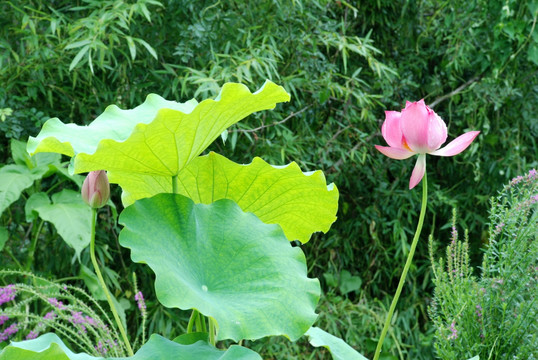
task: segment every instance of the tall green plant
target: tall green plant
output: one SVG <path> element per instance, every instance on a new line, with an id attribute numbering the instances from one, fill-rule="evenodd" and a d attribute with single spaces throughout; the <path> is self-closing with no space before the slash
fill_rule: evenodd
<path id="1" fill-rule="evenodd" d="M 538 176 L 536 170 L 532 170 L 527 175 L 515 177 L 491 203 L 488 241 L 484 254 L 479 277 L 475 275 L 469 259 L 469 239 L 466 231 L 464 241 L 459 241 L 455 214 L 453 222 L 451 244 L 447 247 L 445 259 L 435 260 L 431 241 L 430 251 L 434 273 L 435 295 L 430 314 L 436 329 L 436 341 L 435 346 L 438 356 L 443 359 L 451 359 L 480 354 L 480 358 L 506 359 L 511 358 L 531 359 L 538 357 L 538 327 L 535 320 L 538 315 L 538 304 L 536 296 L 538 289 L 538 204 Z"/>

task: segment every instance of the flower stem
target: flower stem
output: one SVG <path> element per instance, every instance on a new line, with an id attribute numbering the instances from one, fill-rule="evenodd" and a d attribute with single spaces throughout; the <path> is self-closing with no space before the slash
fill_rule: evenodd
<path id="1" fill-rule="evenodd" d="M 402 272 L 396 292 L 392 302 L 382 331 L 379 339 L 373 360 L 378 360 L 381 352 L 384 339 L 390 327 L 393 314 L 406 279 L 407 273 L 410 267 L 422 228 L 424 220 L 427 202 L 427 175 L 425 172 L 423 180 L 423 187 L 422 202 L 418 225 L 411 246 L 404 268 Z"/>
<path id="2" fill-rule="evenodd" d="M 121 321 L 119 318 L 118 314 L 106 285 L 99 268 L 95 255 L 95 230 L 97 215 L 97 209 L 93 208 L 92 207 L 91 226 L 90 256 L 92 263 L 100 284 L 107 298 L 110 307 L 117 325 L 119 329 L 128 352 L 129 356 L 133 356 L 134 354 Z"/>
<path id="3" fill-rule="evenodd" d="M 195 323 L 198 318 L 199 314 L 197 310 L 195 309 L 194 308 L 192 312 L 187 327 L 187 333 L 191 333 L 193 332 L 193 328 Z M 199 329 L 198 331 L 200 331 Z"/>
<path id="4" fill-rule="evenodd" d="M 37 247 L 37 242 L 41 232 L 44 222 L 42 219 L 39 224 L 38 228 L 34 237 L 32 240 L 27 259 L 26 266 L 26 271 L 30 271 L 32 265 L 34 260 L 36 247 Z"/>
<path id="5" fill-rule="evenodd" d="M 214 321 L 210 316 L 209 318 L 209 343 L 213 345 L 214 346 L 216 346 L 216 325 Z"/>

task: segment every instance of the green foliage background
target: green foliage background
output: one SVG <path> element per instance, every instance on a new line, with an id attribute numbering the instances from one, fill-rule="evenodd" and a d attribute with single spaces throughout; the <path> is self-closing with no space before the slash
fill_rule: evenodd
<path id="1" fill-rule="evenodd" d="M 50 116 L 79 124 L 89 123 L 111 103 L 127 109 L 142 103 L 149 92 L 177 101 L 215 96 L 223 82 L 242 82 L 255 91 L 267 78 L 285 87 L 292 96 L 291 102 L 253 116 L 231 128 L 226 142 L 216 141 L 212 148 L 241 163 L 259 155 L 269 163 L 284 164 L 296 160 L 304 170 L 322 169 L 339 188 L 341 196 L 339 218 L 328 235 L 317 235 L 304 247 L 313 276 L 321 277 L 327 300 L 321 304 L 322 317 L 319 326 L 343 338 L 369 356 L 405 259 L 418 215 L 420 191 L 406 189 L 414 162 L 389 160 L 374 149 L 373 144 L 385 144 L 379 132 L 386 110 L 401 110 L 406 102 L 424 98 L 448 124 L 449 140 L 468 130 L 482 131 L 470 148 L 455 158 L 428 158 L 430 196 L 424 234 L 432 233 L 443 243 L 448 242 L 452 206 L 459 209 L 461 226 L 469 229 L 472 260 L 479 261 L 479 249 L 486 242 L 488 200 L 511 178 L 537 165 L 538 56 L 537 1 L 496 0 L 446 1 L 373 0 L 352 2 L 323 0 L 302 1 L 108 0 L 66 1 L 14 0 L 0 3 L 0 101 L 1 163 L 11 163 L 8 140 L 33 136 Z M 426 240 L 419 247 L 399 307 L 398 330 L 391 339 L 394 357 L 431 358 L 433 333 L 426 312 L 432 287 Z M 33 266 L 35 271 L 56 276 L 79 273 L 79 264 L 68 261 L 72 253 L 56 236 L 53 226 L 45 226 Z M 25 205 L 22 201 L 0 219 L 0 224 L 10 229 L 10 240 L 1 256 L 2 264 L 13 265 L 13 258 L 24 259 L 33 230 L 16 209 Z M 126 275 L 133 269 L 143 273 L 142 267 L 123 263 L 124 252 L 111 241 L 100 256 L 108 264 L 107 276 L 114 289 L 131 288 Z M 173 337 L 180 331 L 170 324 L 174 315 L 167 309 L 153 309 L 149 330 Z M 266 356 L 290 346 L 279 343 L 265 346 Z M 150 273 L 145 273 L 142 290 L 151 295 Z M 102 237 L 118 234 L 113 221 L 103 231 Z M 53 177 L 40 184 L 45 189 L 62 181 Z M 70 254 L 58 262 L 56 253 Z M 90 263 L 85 252 L 81 261 Z"/>

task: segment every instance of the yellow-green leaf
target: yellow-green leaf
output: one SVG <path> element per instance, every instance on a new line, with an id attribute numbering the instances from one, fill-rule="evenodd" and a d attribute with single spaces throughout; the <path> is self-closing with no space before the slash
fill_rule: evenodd
<path id="1" fill-rule="evenodd" d="M 232 199 L 246 212 L 252 212 L 267 224 L 279 224 L 289 240 L 299 240 L 304 243 L 308 241 L 312 233 L 318 231 L 327 232 L 336 218 L 338 203 L 338 191 L 334 184 L 327 184 L 322 171 L 303 173 L 296 163 L 291 163 L 286 166 L 273 166 L 256 157 L 251 164 L 243 165 L 235 163 L 211 151 L 210 155 L 197 157 L 179 173 L 177 180 L 177 192 L 192 199 L 196 203 L 209 204 L 220 199 Z M 123 200 L 126 205 L 138 199 L 152 196 L 159 193 L 172 193 L 172 178 L 168 176 L 159 176 L 138 174 L 133 175 L 117 173 L 109 179 L 120 184 L 125 192 Z"/>

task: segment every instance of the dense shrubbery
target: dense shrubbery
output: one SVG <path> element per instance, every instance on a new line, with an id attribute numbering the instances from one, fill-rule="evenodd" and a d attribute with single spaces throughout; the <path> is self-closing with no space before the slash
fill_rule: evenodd
<path id="1" fill-rule="evenodd" d="M 430 310 L 435 329 L 437 355 L 443 359 L 469 358 L 479 353 L 480 358 L 511 359 L 534 359 L 538 357 L 538 326 L 535 320 L 538 314 L 538 304 L 536 300 L 538 289 L 538 190 L 538 176 L 534 169 L 526 175 L 515 177 L 491 203 L 488 244 L 484 253 L 480 274 L 478 279 L 469 263 L 469 238 L 466 232 L 464 241 L 459 241 L 455 218 L 452 230 L 452 240 L 446 251 L 446 259 L 438 261 L 431 254 L 434 273 L 435 295 Z"/>
<path id="2" fill-rule="evenodd" d="M 7 138 L 23 140 L 36 133 L 45 120 L 53 116 L 80 124 L 88 123 L 111 102 L 128 109 L 141 103 L 149 92 L 179 101 L 216 95 L 220 86 L 227 81 L 244 82 L 254 91 L 268 78 L 284 86 L 292 96 L 291 102 L 252 117 L 229 131 L 226 142 L 212 145 L 236 161 L 249 161 L 255 154 L 272 163 L 299 162 L 303 170 L 320 166 L 339 187 L 341 195 L 339 218 L 328 235 L 317 236 L 305 247 L 312 274 L 323 279 L 328 295 L 346 299 L 333 318 L 344 317 L 345 303 L 378 304 L 370 315 L 370 326 L 383 317 L 400 270 L 393 259 L 405 259 L 418 210 L 419 194 L 406 188 L 412 161 L 388 161 L 372 147 L 383 142 L 379 132 L 384 110 L 401 110 L 407 100 L 425 99 L 449 125 L 449 139 L 466 130 L 482 130 L 482 134 L 468 150 L 453 160 L 429 159 L 431 197 L 424 232 L 442 240 L 449 232 L 452 206 L 460 209 L 462 226 L 469 229 L 471 259 L 478 259 L 478 248 L 489 238 L 486 217 L 490 197 L 510 178 L 536 165 L 538 126 L 534 110 L 538 105 L 537 73 L 538 40 L 535 29 L 538 7 L 535 2 L 503 1 L 367 1 L 355 5 L 338 1 L 249 2 L 179 1 L 39 1 L 8 1 L 0 5 L 0 109 L 0 129 L 5 139 L 0 151 L 0 162 L 11 163 Z M 81 274 L 80 264 L 56 259 L 56 254 L 71 254 L 51 225 L 25 221 L 23 213 L 23 201 L 1 215 L 0 225 L 9 229 L 10 239 L 0 257 L 3 265 L 25 260 L 34 237 L 40 237 L 33 270 L 55 276 L 64 272 Z M 430 266 L 424 241 L 419 247 L 397 321 L 409 331 L 394 336 L 402 353 L 430 344 L 433 336 L 427 321 L 427 293 L 432 291 Z M 115 242 L 101 251 L 101 260 L 109 266 L 105 274 L 113 290 L 129 289 L 129 267 L 122 262 L 122 254 Z M 154 306 L 149 315 L 150 330 L 174 337 L 170 311 Z M 28 190 L 26 197 L 41 188 L 69 186 L 61 176 L 51 176 Z M 363 336 L 341 333 L 353 345 L 365 338 L 374 344 L 377 333 L 366 326 Z M 115 237 L 118 229 L 112 220 L 106 233 Z M 83 251 L 82 264 L 89 265 L 89 255 Z"/>

